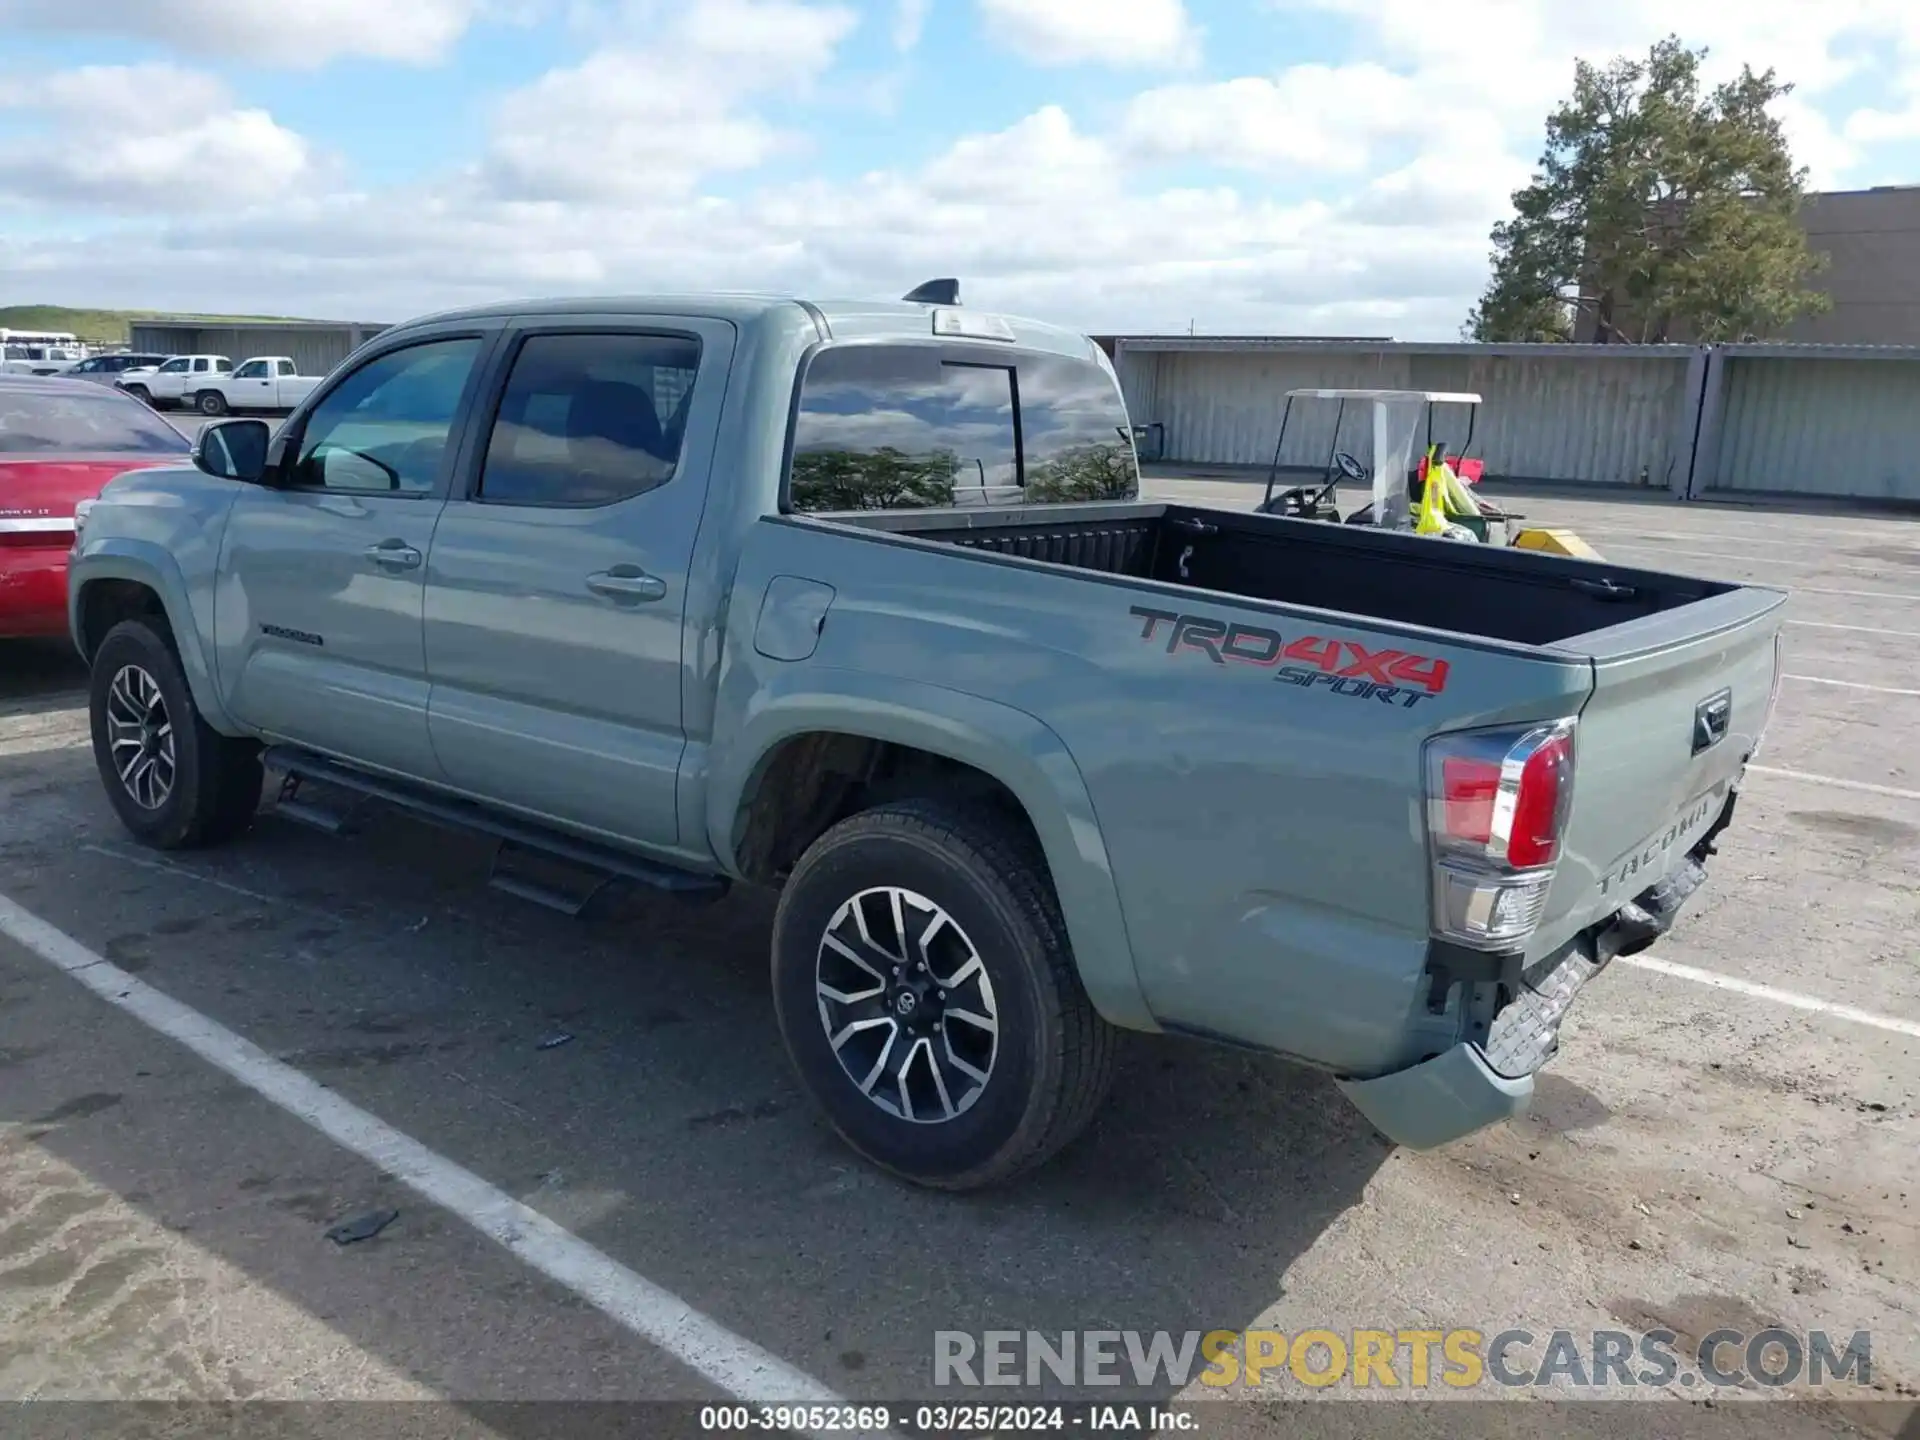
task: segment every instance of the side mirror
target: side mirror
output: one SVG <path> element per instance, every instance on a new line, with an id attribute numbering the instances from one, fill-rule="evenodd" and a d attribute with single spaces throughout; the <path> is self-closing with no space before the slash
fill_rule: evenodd
<path id="1" fill-rule="evenodd" d="M 226 420 L 204 427 L 193 445 L 192 459 L 197 468 L 213 476 L 250 483 L 261 483 L 266 473 L 271 428 L 265 420 L 243 418 Z"/>

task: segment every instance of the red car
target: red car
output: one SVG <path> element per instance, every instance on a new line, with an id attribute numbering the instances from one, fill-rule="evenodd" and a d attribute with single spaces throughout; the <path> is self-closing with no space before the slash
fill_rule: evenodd
<path id="1" fill-rule="evenodd" d="M 83 381 L 0 374 L 0 640 L 67 636 L 67 562 L 73 540 L 76 503 L 96 497 L 107 481 L 126 471 L 185 460 L 192 448 L 186 436 L 134 398 Z"/>

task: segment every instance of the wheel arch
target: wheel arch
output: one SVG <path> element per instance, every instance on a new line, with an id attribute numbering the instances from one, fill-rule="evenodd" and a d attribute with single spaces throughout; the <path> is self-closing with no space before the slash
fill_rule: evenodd
<path id="1" fill-rule="evenodd" d="M 178 656 L 196 707 L 210 726 L 224 733 L 238 734 L 226 715 L 183 578 L 172 558 L 156 546 L 137 541 L 115 540 L 76 561 L 69 580 L 69 618 L 71 635 L 82 658 L 90 664 L 99 645 L 113 626 L 127 619 L 148 618 L 160 621 Z"/>
<path id="2" fill-rule="evenodd" d="M 716 766 L 707 793 L 707 838 L 724 869 L 739 878 L 777 884 L 805 846 L 846 814 L 904 796 L 958 795 L 986 806 L 1006 806 L 1031 829 L 1045 857 L 1083 984 L 1101 1017 L 1126 1028 L 1156 1030 L 1140 988 L 1111 866 L 1085 781 L 1062 740 L 1039 719 L 1014 708 L 923 683 L 810 667 L 793 682 L 760 691 Z"/>

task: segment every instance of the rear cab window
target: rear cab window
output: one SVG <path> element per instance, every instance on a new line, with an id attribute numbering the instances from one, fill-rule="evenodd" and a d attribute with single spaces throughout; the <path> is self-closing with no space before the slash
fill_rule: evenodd
<path id="1" fill-rule="evenodd" d="M 1035 351 L 1006 351 L 921 344 L 852 343 L 818 350 L 801 377 L 787 483 L 787 509 L 804 513 L 1130 500 L 1138 497 L 1138 471 L 1123 399 L 1109 374 L 1093 361 Z"/>
<path id="2" fill-rule="evenodd" d="M 666 486 L 677 474 L 691 395 L 702 355 L 699 340 L 689 335 L 636 332 L 572 333 L 529 335 L 516 354 L 496 413 L 475 498 L 483 503 L 544 507 L 595 507 L 615 504 Z"/>

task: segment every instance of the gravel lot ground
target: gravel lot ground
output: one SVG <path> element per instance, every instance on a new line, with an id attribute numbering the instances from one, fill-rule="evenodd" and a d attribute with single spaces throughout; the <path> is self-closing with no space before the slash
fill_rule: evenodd
<path id="1" fill-rule="evenodd" d="M 1438 1328 L 1606 1329 L 1872 1331 L 1874 1385 L 1850 1398 L 1911 1399 L 1920 1368 L 1920 523 L 1905 518 L 1660 503 L 1555 493 L 1527 497 L 1530 518 L 1568 525 L 1620 561 L 1792 586 L 1786 683 L 1774 730 L 1705 894 L 1658 958 L 1755 988 L 1729 991 L 1680 974 L 1617 966 L 1582 998 L 1529 1118 L 1435 1153 L 1391 1152 L 1321 1078 L 1271 1060 L 1145 1037 L 1129 1045 L 1117 1093 L 1091 1135 L 1018 1189 L 957 1199 L 903 1189 L 855 1162 L 797 1096 L 774 1030 L 765 972 L 770 903 L 750 894 L 699 910 L 639 893 L 573 922 L 487 889 L 487 849 L 390 817 L 339 840 L 269 817 L 238 847 L 174 859 L 136 849 L 116 825 L 91 767 L 78 667 L 57 647 L 0 649 L 0 895 L 510 1197 L 841 1396 L 891 1400 L 928 1396 L 936 1330 Z M 224 1073 L 11 940 L 0 937 L 0 1398 L 717 1399 L 716 1384 L 441 1206 Z M 1641 1419 L 1615 1404 L 1549 1418 L 1514 1405 L 1475 1408 L 1474 1431 L 1627 1433 Z M 1239 1394 L 1206 1410 L 1205 1435 L 1268 1433 L 1289 1423 Z M 1220 478 L 1154 481 L 1156 492 L 1250 505 L 1254 487 Z M 1831 1411 L 1774 1406 L 1768 1435 L 1848 1433 Z M 323 1234 L 340 1219 L 390 1206 L 400 1215 L 379 1237 L 341 1248 Z M 1893 1434 L 1913 1420 L 1891 1407 L 1857 1422 Z M 1311 1392 L 1277 1371 L 1274 1397 L 1352 1392 Z"/>

